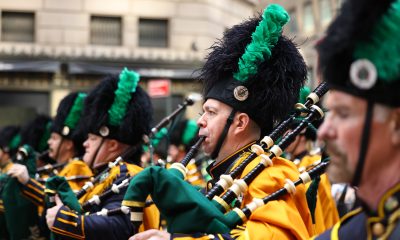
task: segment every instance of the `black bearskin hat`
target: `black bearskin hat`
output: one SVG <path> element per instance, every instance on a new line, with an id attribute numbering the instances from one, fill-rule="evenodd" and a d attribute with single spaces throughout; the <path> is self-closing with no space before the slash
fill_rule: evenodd
<path id="1" fill-rule="evenodd" d="M 14 155 L 20 144 L 20 140 L 21 140 L 19 133 L 20 129 L 18 126 L 6 126 L 0 130 L 0 148 L 5 152 L 9 153 L 10 156 Z"/>
<path id="2" fill-rule="evenodd" d="M 74 144 L 76 154 L 79 156 L 83 154 L 84 150 L 83 143 L 86 138 L 87 132 L 83 130 L 82 123 L 82 118 L 84 102 L 86 95 L 85 93 L 74 92 L 69 94 L 63 98 L 58 107 L 57 112 L 52 125 L 51 131 L 59 134 L 63 137 L 72 140 Z"/>
<path id="3" fill-rule="evenodd" d="M 285 10 L 278 5 L 269 5 L 262 16 L 251 18 L 238 25 L 234 26 L 225 32 L 223 38 L 211 47 L 212 50 L 208 56 L 205 64 L 200 72 L 200 79 L 204 85 L 203 93 L 206 99 L 212 98 L 220 101 L 239 111 L 247 113 L 260 127 L 263 135 L 271 131 L 274 123 L 282 119 L 291 111 L 299 96 L 299 91 L 307 77 L 307 67 L 295 44 L 289 39 L 282 35 L 282 28 L 289 18 Z M 244 64 L 241 70 L 239 61 L 245 61 L 245 53 L 251 57 L 259 59 L 250 64 Z M 255 45 L 261 45 L 261 49 L 269 48 L 266 53 L 254 53 Z M 240 72 L 250 71 L 256 69 L 250 74 L 246 75 L 246 80 Z"/>
<path id="4" fill-rule="evenodd" d="M 39 115 L 24 126 L 21 130 L 21 145 L 26 144 L 30 145 L 34 150 L 38 152 L 42 152 L 48 149 L 48 145 L 47 142 L 50 136 L 50 130 L 52 122 L 51 117 L 44 115 Z"/>
<path id="5" fill-rule="evenodd" d="M 338 16 L 329 27 L 326 35 L 318 44 L 316 48 L 319 54 L 319 69 L 325 81 L 329 83 L 330 87 L 371 101 L 391 106 L 400 106 L 400 42 L 398 39 L 400 35 L 400 0 L 384 0 L 378 1 L 366 0 L 347 0 L 343 4 Z"/>
<path id="6" fill-rule="evenodd" d="M 170 143 L 177 146 L 177 147 L 181 147 L 182 146 L 186 152 L 189 150 L 192 145 L 194 145 L 198 138 L 197 136 L 198 134 L 199 129 L 195 121 L 185 119 L 180 121 L 173 125 L 173 128 L 169 138 L 170 139 Z"/>
<path id="7" fill-rule="evenodd" d="M 111 75 L 106 77 L 91 91 L 86 100 L 85 105 L 85 122 L 88 126 L 88 132 L 107 138 L 114 139 L 126 144 L 134 146 L 140 146 L 143 142 L 143 136 L 149 134 L 153 111 L 151 102 L 147 93 L 138 85 L 139 75 L 135 72 L 124 69 L 120 75 Z"/>

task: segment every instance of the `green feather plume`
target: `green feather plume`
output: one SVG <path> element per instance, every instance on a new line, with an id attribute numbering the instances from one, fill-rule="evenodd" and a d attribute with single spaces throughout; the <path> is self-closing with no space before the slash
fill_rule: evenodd
<path id="1" fill-rule="evenodd" d="M 299 98 L 298 102 L 304 104 L 307 100 L 308 95 L 311 93 L 311 89 L 307 86 L 303 86 L 300 90 Z"/>
<path id="2" fill-rule="evenodd" d="M 355 58 L 359 59 L 364 58 L 369 59 L 374 64 L 377 69 L 379 79 L 389 83 L 400 79 L 400 41 L 397 39 L 400 35 L 400 0 L 398 0 L 393 2 L 388 11 L 382 17 L 374 27 L 370 41 L 357 44 L 354 54 Z"/>
<path id="3" fill-rule="evenodd" d="M 191 141 L 196 135 L 198 130 L 198 127 L 195 121 L 191 120 L 188 120 L 186 124 L 182 138 L 182 142 L 186 145 L 188 145 Z"/>
<path id="4" fill-rule="evenodd" d="M 243 82 L 247 81 L 249 77 L 257 73 L 258 69 L 258 64 L 270 58 L 272 49 L 276 44 L 281 34 L 283 26 L 288 22 L 290 18 L 288 14 L 282 6 L 276 4 L 268 5 L 263 14 L 262 19 L 256 29 L 252 34 L 252 39 L 251 43 L 247 45 L 245 52 L 242 56 L 239 61 L 239 67 L 238 72 L 234 73 L 234 78 L 239 81 Z"/>
<path id="5" fill-rule="evenodd" d="M 48 144 L 47 142 L 50 137 L 51 131 L 51 126 L 52 122 L 50 120 L 46 125 L 45 131 L 44 132 L 40 139 L 38 146 L 38 151 L 41 152 L 42 152 L 48 148 Z"/>
<path id="6" fill-rule="evenodd" d="M 83 108 L 84 104 L 84 100 L 87 95 L 88 94 L 83 93 L 79 93 L 77 97 L 75 99 L 74 103 L 69 112 L 64 122 L 64 125 L 69 127 L 71 129 L 75 129 L 82 115 Z"/>
<path id="7" fill-rule="evenodd" d="M 168 129 L 164 127 L 165 128 L 160 129 L 151 140 L 153 146 L 156 147 L 165 136 L 167 136 L 168 132 Z"/>
<path id="8" fill-rule="evenodd" d="M 131 98 L 131 93 L 135 92 L 140 78 L 139 74 L 133 71 L 129 71 L 126 67 L 120 74 L 119 77 L 118 87 L 115 93 L 115 97 L 112 105 L 108 111 L 109 115 L 109 124 L 113 126 L 119 126 L 126 113 L 127 105 Z"/>
<path id="9" fill-rule="evenodd" d="M 17 149 L 19 145 L 21 142 L 21 136 L 20 134 L 16 134 L 10 141 L 9 146 L 10 150 L 15 149 Z"/>
<path id="10" fill-rule="evenodd" d="M 154 146 L 152 147 L 157 147 L 161 140 L 168 135 L 168 129 L 164 127 L 165 128 L 162 128 L 155 134 L 153 138 L 151 138 L 151 144 Z M 142 145 L 143 149 L 145 152 L 149 151 L 148 146 L 146 145 Z"/>

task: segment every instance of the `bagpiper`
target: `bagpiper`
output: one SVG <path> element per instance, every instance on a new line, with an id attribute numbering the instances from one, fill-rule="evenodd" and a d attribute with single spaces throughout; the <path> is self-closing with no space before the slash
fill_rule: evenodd
<path id="1" fill-rule="evenodd" d="M 325 141 L 331 161 L 327 174 L 336 182 L 346 182 L 355 187 L 358 196 L 362 203 L 362 207 L 345 215 L 332 229 L 314 239 L 400 239 L 400 94 L 400 43 L 398 39 L 400 35 L 400 0 L 371 1 L 349 0 L 344 2 L 338 16 L 329 27 L 326 35 L 317 46 L 319 57 L 319 67 L 323 80 L 328 82 L 331 90 L 325 102 L 329 112 L 318 132 L 319 138 Z"/>

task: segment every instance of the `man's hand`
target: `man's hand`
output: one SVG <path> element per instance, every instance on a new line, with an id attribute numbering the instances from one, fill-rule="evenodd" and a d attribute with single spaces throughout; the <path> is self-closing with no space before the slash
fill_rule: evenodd
<path id="1" fill-rule="evenodd" d="M 151 229 L 137 234 L 129 238 L 129 240 L 169 240 L 171 236 L 168 232 L 158 230 L 154 229 Z"/>
<path id="2" fill-rule="evenodd" d="M 21 164 L 13 164 L 7 173 L 9 175 L 18 179 L 19 182 L 25 185 L 29 180 L 30 177 L 29 176 L 28 171 L 26 166 Z"/>
<path id="3" fill-rule="evenodd" d="M 54 224 L 55 219 L 57 214 L 59 210 L 63 205 L 63 204 L 58 196 L 59 195 L 55 195 L 55 199 L 56 205 L 54 207 L 47 209 L 46 218 L 47 225 L 50 230 Z"/>

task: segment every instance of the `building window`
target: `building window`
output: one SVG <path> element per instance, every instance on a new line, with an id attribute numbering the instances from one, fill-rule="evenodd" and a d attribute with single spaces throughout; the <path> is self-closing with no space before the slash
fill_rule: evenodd
<path id="1" fill-rule="evenodd" d="M 168 20 L 141 19 L 139 19 L 139 46 L 142 47 L 159 47 L 164 48 L 168 47 Z"/>
<path id="2" fill-rule="evenodd" d="M 331 6 L 330 4 L 330 0 L 320 0 L 320 18 L 321 24 L 322 26 L 326 26 L 331 20 L 332 16 Z"/>
<path id="3" fill-rule="evenodd" d="M 121 17 L 113 17 L 95 16 L 91 16 L 90 35 L 90 43 L 97 45 L 110 45 L 117 46 L 122 45 L 122 21 Z"/>
<path id="4" fill-rule="evenodd" d="M 312 32 L 314 31 L 315 25 L 314 27 L 314 22 L 313 7 L 311 2 L 309 2 L 304 5 L 304 8 L 303 27 L 303 31 L 307 33 Z"/>
<path id="5" fill-rule="evenodd" d="M 297 33 L 298 31 L 298 24 L 297 20 L 296 9 L 291 9 L 293 10 L 289 10 L 290 21 L 289 22 L 289 31 L 292 33 Z"/>
<path id="6" fill-rule="evenodd" d="M 19 12 L 1 12 L 1 41 L 20 42 L 34 42 L 34 33 L 35 28 L 34 15 L 33 13 Z"/>

